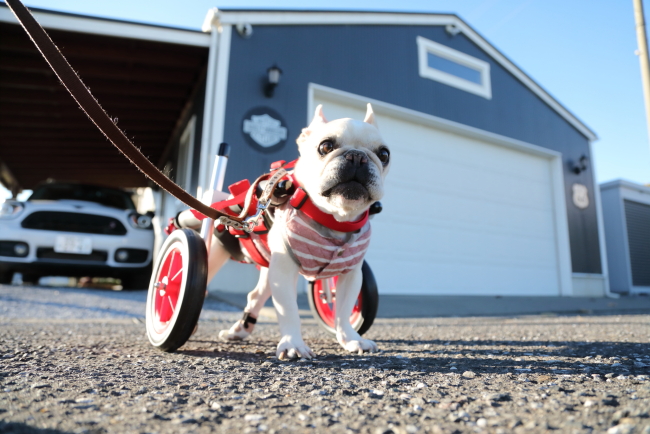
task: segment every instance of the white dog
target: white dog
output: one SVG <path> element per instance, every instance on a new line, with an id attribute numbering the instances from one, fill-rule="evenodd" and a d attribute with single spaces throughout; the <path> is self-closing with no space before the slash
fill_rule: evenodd
<path id="1" fill-rule="evenodd" d="M 304 213 L 287 202 L 275 210 L 275 221 L 268 235 L 268 244 L 270 251 L 270 266 L 261 270 L 259 282 L 254 290 L 249 293 L 244 319 L 238 321 L 228 330 L 222 330 L 219 335 L 224 340 L 238 340 L 247 337 L 252 331 L 260 310 L 271 295 L 277 312 L 281 338 L 276 353 L 278 358 L 310 358 L 315 355 L 302 339 L 296 288 L 299 273 L 310 279 L 339 275 L 337 286 L 335 327 L 338 342 L 348 351 L 360 353 L 377 351 L 377 346 L 373 341 L 362 338 L 351 326 L 349 319 L 361 288 L 362 280 L 361 267 L 370 236 L 370 224 L 365 222 L 358 230 L 340 232 L 336 223 L 326 226 L 308 218 Z M 369 103 L 364 122 L 345 118 L 328 122 L 324 117 L 321 104 L 317 108 L 313 120 L 297 139 L 300 156 L 294 171 L 294 178 L 308 195 L 318 211 L 329 215 L 337 222 L 359 222 L 367 213 L 369 206 L 383 197 L 383 183 L 390 166 L 390 152 L 379 133 L 372 108 Z M 221 243 L 213 242 L 210 254 L 209 281 L 230 256 Z M 324 263 L 323 256 L 331 259 Z"/>

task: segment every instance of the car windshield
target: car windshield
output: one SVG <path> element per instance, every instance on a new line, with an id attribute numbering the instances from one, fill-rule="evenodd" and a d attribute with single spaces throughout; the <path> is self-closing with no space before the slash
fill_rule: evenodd
<path id="1" fill-rule="evenodd" d="M 28 200 L 30 201 L 39 200 L 77 200 L 93 202 L 106 206 L 126 210 L 136 210 L 130 195 L 127 192 L 116 189 L 88 185 L 72 184 L 46 184 L 36 188 Z"/>

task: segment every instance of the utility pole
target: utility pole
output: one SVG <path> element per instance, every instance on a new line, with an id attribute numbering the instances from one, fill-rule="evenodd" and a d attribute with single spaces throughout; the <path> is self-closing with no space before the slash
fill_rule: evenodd
<path id="1" fill-rule="evenodd" d="M 639 57 L 640 63 L 642 80 L 648 131 L 650 137 L 650 66 L 648 54 L 648 47 L 645 24 L 643 5 L 642 0 L 633 0 L 638 46 L 637 53 Z"/>

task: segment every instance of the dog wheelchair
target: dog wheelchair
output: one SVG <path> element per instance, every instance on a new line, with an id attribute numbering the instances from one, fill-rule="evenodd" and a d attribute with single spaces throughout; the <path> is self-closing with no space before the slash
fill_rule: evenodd
<path id="1" fill-rule="evenodd" d="M 251 234 L 268 250 L 266 235 L 273 224 L 273 213 L 275 208 L 269 199 L 265 201 L 261 198 L 272 183 L 274 197 L 288 197 L 296 190 L 290 172 L 284 172 L 292 167 L 292 163 L 279 162 L 272 164 L 271 173 L 262 176 L 252 184 L 246 179 L 230 186 L 231 198 L 221 191 L 227 163 L 229 147 L 223 143 L 216 158 L 212 174 L 211 191 L 204 203 L 229 214 L 243 216 L 252 230 L 246 231 L 235 223 L 231 226 L 220 224 L 191 209 L 179 213 L 170 223 L 166 230 L 169 236 L 164 243 L 155 261 L 147 295 L 146 314 L 146 325 L 147 335 L 151 344 L 162 351 L 173 352 L 186 343 L 196 329 L 206 294 L 207 278 L 211 273 L 208 265 L 211 242 L 221 242 L 232 260 L 251 264 L 257 267 L 268 267 L 269 263 L 261 254 L 251 238 Z M 320 326 L 328 332 L 335 335 L 335 318 L 337 277 L 309 281 L 307 294 L 311 311 Z M 361 335 L 368 331 L 373 323 L 377 313 L 379 299 L 376 281 L 369 265 L 364 261 L 362 265 L 362 286 L 350 318 L 351 325 Z M 381 212 L 381 205 L 377 202 L 371 207 L 370 214 Z M 288 175 L 281 176 L 280 170 Z"/>

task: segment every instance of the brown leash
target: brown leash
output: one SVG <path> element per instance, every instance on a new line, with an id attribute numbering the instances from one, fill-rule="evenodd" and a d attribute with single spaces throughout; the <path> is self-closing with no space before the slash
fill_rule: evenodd
<path id="1" fill-rule="evenodd" d="M 34 18 L 27 8 L 18 0 L 5 0 L 8 5 L 58 78 L 80 107 L 107 138 L 115 146 L 145 175 L 166 191 L 190 207 L 215 220 L 221 217 L 241 222 L 243 219 L 230 216 L 206 205 L 185 191 L 166 176 L 152 163 L 139 150 L 114 123 L 81 80 L 46 32 Z"/>

